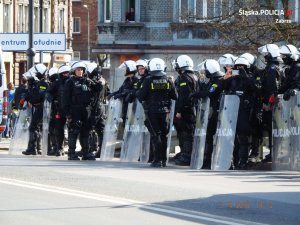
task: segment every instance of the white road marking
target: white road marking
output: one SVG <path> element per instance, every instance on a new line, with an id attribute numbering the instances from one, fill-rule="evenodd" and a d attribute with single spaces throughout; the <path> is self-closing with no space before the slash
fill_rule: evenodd
<path id="1" fill-rule="evenodd" d="M 218 224 L 235 225 L 252 224 L 254 225 L 259 223 L 253 223 L 253 222 L 234 219 L 229 218 L 206 213 L 202 213 L 180 209 L 178 208 L 149 203 L 122 198 L 114 197 L 106 195 L 97 194 L 65 188 L 55 186 L 47 185 L 31 182 L 23 181 L 19 180 L 0 177 L 0 183 L 21 187 L 38 190 L 55 193 L 72 196 L 88 199 L 117 204 L 122 205 L 128 205 L 133 207 L 147 209 L 153 211 L 161 212 L 173 215 L 185 217 L 194 219 L 207 221 L 214 222 Z M 258 224 L 262 225 L 261 223 Z"/>

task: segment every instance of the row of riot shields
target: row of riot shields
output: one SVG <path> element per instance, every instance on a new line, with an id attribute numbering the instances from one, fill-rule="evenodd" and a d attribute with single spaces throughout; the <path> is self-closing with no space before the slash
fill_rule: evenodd
<path id="1" fill-rule="evenodd" d="M 28 143 L 29 137 L 29 127 L 31 119 L 31 109 L 25 104 L 23 108 L 19 110 L 18 115 L 16 119 L 15 126 L 12 138 L 10 143 L 9 150 L 9 154 L 13 154 L 16 155 L 21 154 L 22 151 L 26 149 Z"/>
<path id="2" fill-rule="evenodd" d="M 300 92 L 298 91 L 295 96 L 291 96 L 288 101 L 283 100 L 283 96 L 279 95 L 276 100 L 273 111 L 273 127 L 272 131 L 273 141 L 273 145 L 272 160 L 273 158 L 272 169 L 275 170 L 300 170 Z"/>
<path id="3" fill-rule="evenodd" d="M 144 112 L 142 104 L 136 100 L 128 105 L 128 107 L 124 131 L 122 143 L 120 161 L 133 162 L 139 161 L 144 163 L 148 162 L 150 151 L 150 134 L 147 128 L 145 127 L 144 122 L 146 118 Z M 118 130 L 120 125 L 122 108 L 122 102 L 116 98 L 116 100 L 112 99 L 109 103 L 108 110 L 108 116 L 106 122 L 104 135 L 103 139 L 101 155 L 100 159 L 104 161 L 113 159 L 115 151 L 117 140 Z M 170 115 L 170 124 L 172 124 L 175 107 L 175 102 L 173 100 Z M 171 141 L 172 127 L 171 125 L 168 137 L 168 142 L 167 153 L 169 153 Z"/>
<path id="4" fill-rule="evenodd" d="M 212 159 L 211 170 L 228 170 L 231 165 L 232 155 L 234 147 L 234 142 L 236 127 L 237 119 L 239 108 L 239 97 L 235 95 L 223 95 L 221 98 L 219 112 L 218 122 L 217 129 L 216 133 L 214 137 L 214 145 Z M 197 112 L 196 121 L 196 127 L 194 133 L 194 139 L 191 159 L 191 163 L 190 165 L 192 169 L 201 169 L 203 163 L 205 147 L 207 126 L 208 125 L 210 108 L 210 102 L 209 98 L 204 98 L 199 101 Z"/>
<path id="5" fill-rule="evenodd" d="M 29 139 L 29 128 L 32 115 L 32 111 L 33 109 L 26 104 L 28 103 L 25 103 L 24 107 L 18 111 L 18 115 L 16 119 L 14 130 L 11 142 L 10 143 L 9 150 L 9 154 L 16 155 L 20 155 L 27 147 Z M 49 125 L 51 109 L 51 103 L 47 101 L 44 101 L 43 115 L 43 119 L 42 142 L 42 156 L 46 156 L 47 154 L 48 145 Z"/>

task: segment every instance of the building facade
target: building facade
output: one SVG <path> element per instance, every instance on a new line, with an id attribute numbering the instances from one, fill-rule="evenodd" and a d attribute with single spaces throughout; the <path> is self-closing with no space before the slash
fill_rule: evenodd
<path id="1" fill-rule="evenodd" d="M 159 57 L 165 60 L 167 64 L 168 72 L 171 73 L 171 63 L 178 55 L 187 54 L 192 57 L 196 65 L 205 59 L 210 58 L 215 58 L 222 54 L 218 48 L 219 42 L 218 32 L 208 32 L 207 27 L 207 18 L 216 17 L 225 17 L 230 14 L 235 0 L 172 0 L 168 1 L 154 0 L 98 0 L 98 32 L 97 45 L 91 50 L 95 53 L 103 55 L 108 55 L 110 60 L 110 80 L 112 88 L 116 89 L 119 84 L 115 85 L 117 79 L 114 77 L 119 76 L 116 68 L 125 60 L 131 59 L 135 60 L 140 58 L 149 59 L 153 57 Z M 294 15 L 296 21 L 299 21 L 299 6 Z M 294 9 L 295 5 L 299 1 L 293 1 L 290 8 Z"/>
<path id="2" fill-rule="evenodd" d="M 92 53 L 91 49 L 97 44 L 97 27 L 96 27 L 98 19 L 97 18 L 98 3 L 97 0 L 73 0 L 72 3 L 73 27 L 72 33 L 73 39 L 73 48 L 74 56 L 73 60 L 88 60 L 97 61 L 97 57 L 95 53 Z"/>
<path id="3" fill-rule="evenodd" d="M 44 32 L 45 33 L 66 33 L 66 51 L 58 52 L 37 52 L 35 56 L 34 62 L 37 63 L 41 62 L 50 67 L 56 64 L 61 64 L 71 60 L 72 56 L 72 9 L 71 11 L 72 4 L 71 0 L 45 0 L 41 1 L 37 0 L 33 0 L 34 7 L 33 14 L 33 29 L 34 33 Z M 29 25 L 29 0 L 0 0 L 0 12 L 3 12 L 3 19 L 0 20 L 0 33 L 27 33 Z M 27 57 L 26 52 L 17 51 L 13 52 L 9 52 L 4 49 L 6 73 L 8 82 L 13 82 L 18 85 L 20 76 L 27 71 Z"/>

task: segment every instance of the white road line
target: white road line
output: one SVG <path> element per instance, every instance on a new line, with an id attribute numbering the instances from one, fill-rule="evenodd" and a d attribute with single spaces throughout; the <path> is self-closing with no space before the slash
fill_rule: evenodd
<path id="1" fill-rule="evenodd" d="M 211 214 L 205 213 L 200 213 L 181 209 L 173 207 L 165 206 L 127 199 L 98 194 L 70 189 L 54 186 L 41 184 L 37 183 L 29 182 L 13 179 L 4 178 L 0 177 L 0 183 L 32 189 L 44 191 L 66 195 L 95 200 L 105 202 L 124 205 L 129 205 L 133 207 L 138 207 L 149 210 L 154 211 L 161 212 L 173 215 L 186 217 L 199 220 L 203 220 L 217 223 L 218 224 L 234 225 L 253 224 L 259 224 L 247 221 L 233 219 L 225 217 L 217 216 Z"/>

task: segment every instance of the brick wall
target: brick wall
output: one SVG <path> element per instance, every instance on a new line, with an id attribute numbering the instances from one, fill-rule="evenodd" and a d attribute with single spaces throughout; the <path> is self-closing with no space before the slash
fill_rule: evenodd
<path id="1" fill-rule="evenodd" d="M 88 43 L 88 22 L 87 17 L 88 19 L 87 9 L 82 6 L 86 4 L 89 8 L 90 18 L 89 24 L 90 22 L 90 44 L 91 50 L 95 44 L 96 46 L 97 40 L 97 29 L 96 25 L 98 21 L 98 1 L 96 0 L 82 0 L 84 1 L 76 2 L 72 2 L 72 11 L 73 17 L 80 17 L 81 19 L 81 28 L 80 26 L 81 32 L 79 33 L 73 33 L 73 41 L 72 48 L 73 46 L 73 51 L 80 51 L 81 58 L 83 59 L 87 59 L 88 57 L 88 53 L 87 49 Z M 94 60 L 96 59 L 96 56 L 91 52 L 91 59 Z"/>

